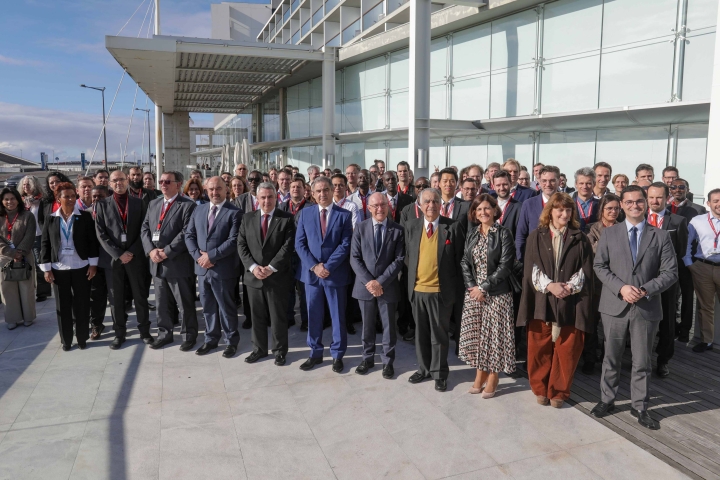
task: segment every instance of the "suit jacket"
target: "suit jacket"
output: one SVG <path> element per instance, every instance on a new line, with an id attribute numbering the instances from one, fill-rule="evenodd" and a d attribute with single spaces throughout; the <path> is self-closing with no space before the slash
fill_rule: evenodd
<path id="1" fill-rule="evenodd" d="M 72 234 L 74 246 L 77 254 L 81 259 L 86 260 L 91 258 L 96 259 L 99 257 L 99 244 L 95 230 L 95 223 L 90 213 L 81 211 L 79 215 L 75 215 L 72 228 Z M 53 215 L 45 218 L 42 234 L 40 256 L 40 264 L 44 264 L 49 268 L 52 263 L 58 262 L 59 258 L 59 252 L 61 248 L 61 218 Z"/>
<path id="2" fill-rule="evenodd" d="M 95 222 L 97 236 L 101 247 L 98 266 L 106 268 L 111 267 L 111 262 L 116 260 L 127 251 L 132 253 L 136 257 L 144 257 L 145 253 L 143 249 L 141 237 L 141 227 L 146 214 L 145 204 L 138 198 L 128 194 L 127 219 L 127 241 L 124 245 L 121 241 L 121 236 L 124 232 L 122 226 L 122 220 L 113 194 L 101 201 L 97 202 Z"/>
<path id="3" fill-rule="evenodd" d="M 577 190 L 573 187 L 567 186 L 564 191 L 559 188 L 558 187 L 558 192 L 562 192 L 565 193 L 570 194 L 576 191 Z"/>
<path id="4" fill-rule="evenodd" d="M 625 302 L 620 295 L 621 288 L 626 285 L 646 288 L 649 298 L 643 298 L 635 303 L 644 319 L 659 322 L 662 318 L 662 307 L 660 294 L 674 284 L 678 279 L 677 261 L 669 233 L 645 223 L 637 254 L 637 261 L 634 266 L 629 244 L 626 222 L 622 222 L 613 226 L 605 228 L 597 245 L 594 263 L 594 269 L 599 281 L 603 284 L 599 308 L 599 312 L 616 317 L 623 315 L 630 309 L 631 305 Z"/>
<path id="5" fill-rule="evenodd" d="M 444 217 L 439 217 L 439 222 L 437 230 L 438 240 L 438 273 L 440 285 L 440 295 L 443 303 L 446 307 L 454 303 L 458 297 L 458 291 L 462 292 L 462 278 L 459 265 L 463 254 L 463 247 L 457 243 L 460 224 Z M 407 284 L 408 292 L 408 297 L 411 301 L 413 298 L 418 266 L 421 235 L 426 235 L 423 218 L 408 220 L 405 229 L 405 262 L 408 268 Z"/>
<path id="6" fill-rule="evenodd" d="M 207 203 L 196 207 L 186 228 L 185 235 L 185 242 L 188 250 L 194 261 L 194 267 L 196 275 L 201 276 L 207 275 L 219 279 L 229 279 L 239 277 L 240 261 L 237 250 L 237 237 L 242 218 L 240 210 L 229 202 L 226 201 L 218 211 L 211 230 L 208 232 L 208 219 L 211 203 Z M 207 252 L 210 261 L 214 266 L 209 269 L 202 268 L 197 263 L 202 251 Z"/>
<path id="7" fill-rule="evenodd" d="M 144 204 L 146 209 L 147 209 L 151 201 L 162 197 L 162 193 L 158 194 L 158 193 L 155 189 L 149 190 L 143 187 L 141 190 L 141 196 L 139 197 L 135 194 L 128 188 L 129 195 L 133 196 L 142 200 Z"/>
<path id="8" fill-rule="evenodd" d="M 247 192 L 242 194 L 238 197 L 232 200 L 231 199 L 231 203 L 243 212 L 243 214 L 247 212 L 253 212 L 256 208 L 253 202 L 251 194 Z"/>
<path id="9" fill-rule="evenodd" d="M 580 230 L 584 231 L 586 226 L 598 221 L 599 200 L 593 196 L 590 200 L 590 213 L 586 219 L 584 219 L 580 211 L 580 206 L 578 205 L 577 193 L 571 194 L 575 203 L 578 215 L 578 219 L 580 223 Z"/>
<path id="10" fill-rule="evenodd" d="M 683 217 L 687 220 L 688 224 L 695 216 L 704 214 L 708 213 L 705 207 L 688 201 L 687 203 L 682 206 L 677 208 L 677 210 L 675 214 Z M 667 209 L 668 212 L 672 213 L 672 206 L 669 205 Z"/>
<path id="11" fill-rule="evenodd" d="M 537 195 L 524 202 L 522 205 L 516 229 L 515 241 L 516 249 L 516 256 L 518 260 L 523 261 L 526 241 L 529 234 L 536 229 L 539 223 L 539 218 L 543 208 L 543 195 Z"/>
<path id="12" fill-rule="evenodd" d="M 390 303 L 397 303 L 400 299 L 400 285 L 398 277 L 404 263 L 405 251 L 405 237 L 403 228 L 388 217 L 381 249 L 379 256 L 375 250 L 374 226 L 372 220 L 359 223 L 353 233 L 350 261 L 351 266 L 356 275 L 352 296 L 359 300 L 373 300 L 373 295 L 366 289 L 365 285 L 372 280 L 376 280 L 382 285 L 383 295 L 379 298 Z"/>
<path id="13" fill-rule="evenodd" d="M 295 273 L 292 267 L 292 256 L 294 249 L 295 223 L 293 215 L 276 208 L 269 222 L 266 237 L 262 241 L 261 228 L 261 219 L 262 211 L 258 209 L 243 216 L 243 221 L 240 226 L 237 238 L 237 247 L 239 256 L 244 268 L 244 285 L 260 289 L 265 285 L 291 289 Z M 258 279 L 249 269 L 254 264 L 265 267 L 269 265 L 278 270 L 264 280 Z"/>
<path id="14" fill-rule="evenodd" d="M 667 212 L 669 213 L 665 213 L 664 220 L 661 229 L 669 233 L 674 250 L 676 254 L 676 259 L 679 267 L 684 265 L 682 259 L 686 252 L 689 234 L 688 229 L 688 221 L 682 216 L 674 214 Z"/>
<path id="15" fill-rule="evenodd" d="M 166 213 L 160 231 L 160 240 L 153 242 L 152 237 L 157 228 L 164 201 L 164 196 L 151 201 L 141 229 L 141 238 L 146 255 L 156 248 L 162 248 L 168 259 L 158 263 L 149 260 L 151 274 L 156 277 L 165 278 L 181 278 L 190 277 L 194 274 L 193 260 L 188 251 L 185 242 L 185 229 L 197 205 L 193 200 L 178 195 Z"/>
<path id="16" fill-rule="evenodd" d="M 537 191 L 533 189 L 519 185 L 517 185 L 514 193 L 513 198 L 519 202 L 522 203 L 531 198 L 535 196 L 539 195 Z"/>
<path id="17" fill-rule="evenodd" d="M 458 198 L 456 198 L 450 218 L 455 221 L 462 223 L 466 228 L 467 226 L 468 220 L 467 216 L 469 207 L 471 203 Z"/>
<path id="18" fill-rule="evenodd" d="M 506 209 L 502 219 L 501 225 L 510 231 L 514 240 L 516 237 L 517 226 L 519 221 L 522 204 L 513 198 L 511 197 L 507 205 L 506 204 Z"/>
<path id="19" fill-rule="evenodd" d="M 299 212 L 295 242 L 295 247 L 301 262 L 298 279 L 307 284 L 314 285 L 318 284 L 330 287 L 342 287 L 350 284 L 350 271 L 349 256 L 353 228 L 351 215 L 349 211 L 331 204 L 331 213 L 328 220 L 325 238 L 321 237 L 320 216 L 319 206 L 314 205 Z M 329 278 L 321 279 L 310 269 L 319 263 L 323 263 L 325 267 L 330 273 Z"/>
<path id="20" fill-rule="evenodd" d="M 407 192 L 401 192 L 403 194 L 411 197 L 413 201 L 417 198 L 417 193 L 415 189 L 415 184 L 412 183 L 408 184 Z M 398 183 L 398 191 L 400 192 L 401 189 L 401 188 Z"/>
<path id="21" fill-rule="evenodd" d="M 398 192 L 396 201 L 397 203 L 392 220 L 396 223 L 400 222 L 401 215 L 404 208 L 414 203 L 414 198 L 409 195 Z M 389 211 L 389 215 L 393 212 Z"/>
<path id="22" fill-rule="evenodd" d="M 32 212 L 25 210 L 18 214 L 12 229 L 11 236 L 11 241 L 15 248 L 10 247 L 7 237 L 7 220 L 5 216 L 0 217 L 0 266 L 4 266 L 13 259 L 18 249 L 24 253 L 25 260 L 34 266 L 35 264 L 35 259 L 32 251 L 36 236 L 36 219 Z"/>
<path id="23" fill-rule="evenodd" d="M 401 212 L 399 222 L 402 227 L 405 228 L 408 221 L 412 219 L 422 218 L 423 214 L 419 206 L 416 201 L 404 207 Z"/>
<path id="24" fill-rule="evenodd" d="M 299 278 L 299 273 L 301 261 L 293 244 L 292 259 L 292 269 L 294 278 Z M 299 212 L 304 208 L 313 206 L 313 204 L 303 199 L 295 212 L 294 217 L 294 221 L 296 228 L 298 222 L 299 216 Z M 290 206 L 291 200 L 283 202 L 276 207 L 280 210 L 289 213 L 293 216 Z"/>

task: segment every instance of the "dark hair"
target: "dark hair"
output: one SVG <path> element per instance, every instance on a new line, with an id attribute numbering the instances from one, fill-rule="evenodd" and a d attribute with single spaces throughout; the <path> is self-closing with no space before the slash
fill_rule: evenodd
<path id="1" fill-rule="evenodd" d="M 603 167 L 609 169 L 610 171 L 610 175 L 612 175 L 612 167 L 609 163 L 605 162 L 598 162 L 593 166 L 593 170 L 595 170 L 599 167 Z"/>
<path id="2" fill-rule="evenodd" d="M 565 173 L 560 173 L 559 177 L 565 178 L 567 181 L 567 177 Z"/>
<path id="3" fill-rule="evenodd" d="M 190 176 L 197 173 L 198 174 L 202 177 L 202 172 L 198 169 L 194 169 L 190 171 Z M 148 173 L 152 173 L 150 172 L 145 172 Z"/>
<path id="4" fill-rule="evenodd" d="M 716 188 L 709 191 L 707 197 L 707 201 L 710 201 L 712 196 L 712 195 L 719 194 L 720 194 L 720 188 Z"/>
<path id="5" fill-rule="evenodd" d="M 177 171 L 168 170 L 161 173 L 164 174 L 172 174 L 174 178 L 174 181 L 177 182 L 183 183 L 184 179 L 183 175 L 179 172 Z"/>
<path id="6" fill-rule="evenodd" d="M 78 184 L 82 181 L 93 181 L 93 178 L 88 176 L 86 176 L 82 175 L 84 176 L 79 176 L 77 179 Z"/>
<path id="7" fill-rule="evenodd" d="M 100 173 L 104 173 L 108 174 L 109 177 L 110 173 L 108 170 L 104 169 L 98 169 L 94 174 L 93 178 L 94 177 L 98 177 L 96 176 L 100 174 Z"/>
<path id="8" fill-rule="evenodd" d="M 510 174 L 506 171 L 502 169 L 498 170 L 494 173 L 492 178 L 493 180 L 497 178 L 506 178 L 510 183 Z"/>
<path id="9" fill-rule="evenodd" d="M 399 167 L 400 166 L 404 166 L 408 168 L 408 170 L 410 170 L 410 166 L 408 162 L 406 161 L 401 161 L 397 163 L 396 168 L 397 170 Z"/>
<path id="10" fill-rule="evenodd" d="M 70 182 L 62 182 L 57 185 L 56 185 L 54 193 L 55 199 L 59 201 L 60 195 L 61 192 L 67 190 L 73 190 L 77 197 L 77 192 L 76 188 L 74 184 Z"/>
<path id="11" fill-rule="evenodd" d="M 556 208 L 567 209 L 571 209 L 572 215 L 568 226 L 574 229 L 579 229 L 578 211 L 574 201 L 568 194 L 560 192 L 553 194 L 545 205 L 539 219 L 539 226 L 549 228 L 549 226 L 552 222 L 552 210 Z"/>
<path id="12" fill-rule="evenodd" d="M 337 178 L 342 179 L 346 187 L 347 185 L 347 177 L 344 175 L 340 173 L 336 173 L 331 176 L 331 180 Z"/>
<path id="13" fill-rule="evenodd" d="M 643 198 L 647 199 L 647 194 L 645 190 L 641 187 L 637 185 L 629 185 L 622 191 L 620 196 L 621 202 L 624 198 L 624 195 L 627 193 L 636 192 L 640 192 L 643 196 Z"/>
<path id="14" fill-rule="evenodd" d="M 24 202 L 20 194 L 17 190 L 13 188 L 5 187 L 0 192 L 0 216 L 6 215 L 7 213 L 5 208 L 3 204 L 2 205 L 2 200 L 7 193 L 12 194 L 18 202 L 18 206 L 17 209 L 19 213 L 26 210 Z"/>
<path id="15" fill-rule="evenodd" d="M 657 188 L 661 188 L 664 190 L 664 194 L 666 198 L 669 196 L 669 188 L 665 183 L 661 182 L 653 182 L 648 188 L 652 187 Z"/>
<path id="16" fill-rule="evenodd" d="M 502 213 L 499 207 L 495 198 L 489 194 L 483 193 L 476 197 L 472 202 L 468 210 L 468 220 L 470 223 L 477 224 L 477 220 L 475 217 L 475 212 L 480 204 L 487 201 L 494 209 L 495 213 L 493 218 L 495 222 L 501 217 Z"/>
<path id="17" fill-rule="evenodd" d="M 544 165 L 542 169 L 540 170 L 538 174 L 538 178 L 542 176 L 543 174 L 548 173 L 554 173 L 559 177 L 561 173 L 559 168 L 555 166 L 549 165 Z"/>
<path id="18" fill-rule="evenodd" d="M 300 180 L 304 182 L 302 183 L 306 183 L 306 179 L 304 175 L 300 173 L 295 173 L 292 178 L 291 183 L 297 180 Z"/>
<path id="19" fill-rule="evenodd" d="M 153 172 L 149 171 L 145 171 L 144 173 L 143 171 L 143 177 L 148 174 L 152 176 L 153 179 L 157 178 L 156 177 L 156 176 Z M 183 175 L 181 174 L 180 174 L 181 176 Z M 178 178 L 177 176 L 176 179 Z M 178 173 L 180 173 L 179 171 Z"/>
<path id="20" fill-rule="evenodd" d="M 477 183 L 475 179 L 471 177 L 467 177 L 462 181 L 461 185 L 464 185 L 464 183 L 469 182 L 471 182 L 477 186 Z"/>
<path id="21" fill-rule="evenodd" d="M 106 196 L 109 195 L 109 189 L 107 186 L 103 185 L 96 185 L 93 187 L 93 191 L 94 190 L 102 191 L 106 193 Z"/>
<path id="22" fill-rule="evenodd" d="M 443 168 L 439 173 L 439 178 L 441 179 L 443 174 L 448 174 L 452 175 L 456 182 L 458 181 L 458 174 L 453 168 L 449 167 L 445 168 Z"/>
<path id="23" fill-rule="evenodd" d="M 674 166 L 666 166 L 662 171 L 663 176 L 664 176 L 666 172 L 671 171 L 679 175 L 679 173 L 678 169 Z"/>
<path id="24" fill-rule="evenodd" d="M 608 193 L 603 196 L 600 200 L 598 207 L 599 216 L 598 221 L 601 221 L 604 209 L 607 204 L 615 201 L 619 203 L 619 207 L 621 202 L 620 197 L 614 194 Z"/>
<path id="25" fill-rule="evenodd" d="M 672 181 L 681 181 L 685 183 L 687 189 L 689 190 L 689 182 L 683 178 L 678 177 Z"/>
<path id="26" fill-rule="evenodd" d="M 70 179 L 66 175 L 61 172 L 57 171 L 53 171 L 48 173 L 46 177 L 46 192 L 44 198 L 45 202 L 51 204 L 55 201 L 55 196 L 54 192 L 50 188 L 49 179 L 52 177 L 57 177 L 60 181 L 60 183 L 66 183 L 64 182 L 72 183 Z"/>
<path id="27" fill-rule="evenodd" d="M 637 177 L 640 171 L 647 170 L 648 170 L 654 173 L 654 167 L 648 164 L 643 163 L 638 165 L 635 171 Z"/>

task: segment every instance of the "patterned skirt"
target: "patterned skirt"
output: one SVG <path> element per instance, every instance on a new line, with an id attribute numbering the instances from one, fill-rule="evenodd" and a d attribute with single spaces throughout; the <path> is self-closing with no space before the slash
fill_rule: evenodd
<path id="1" fill-rule="evenodd" d="M 460 332 L 459 358 L 471 366 L 491 373 L 503 371 L 508 374 L 515 372 L 515 348 L 512 293 L 495 296 L 489 296 L 481 303 L 473 300 L 466 291 L 462 316 Z"/>

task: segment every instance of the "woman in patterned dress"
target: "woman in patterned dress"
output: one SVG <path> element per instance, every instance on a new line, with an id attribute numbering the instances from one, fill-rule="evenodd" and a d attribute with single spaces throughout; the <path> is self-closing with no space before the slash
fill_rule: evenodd
<path id="1" fill-rule="evenodd" d="M 459 357 L 477 370 L 474 384 L 468 393 L 475 394 L 482 393 L 482 398 L 491 398 L 495 394 L 499 380 L 499 372 L 511 373 L 515 371 L 515 352 L 512 289 L 509 279 L 515 259 L 514 240 L 509 230 L 495 222 L 502 215 L 495 199 L 487 194 L 481 194 L 474 199 L 468 211 L 469 229 L 461 266 L 466 290 L 461 323 Z"/>

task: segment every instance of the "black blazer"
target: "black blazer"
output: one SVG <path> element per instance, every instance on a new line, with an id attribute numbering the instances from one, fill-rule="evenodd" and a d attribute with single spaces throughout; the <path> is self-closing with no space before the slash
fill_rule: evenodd
<path id="1" fill-rule="evenodd" d="M 148 209 L 149 203 L 159 197 L 162 197 L 162 194 L 158 195 L 157 191 L 153 189 L 154 190 L 149 190 L 143 187 L 140 191 L 142 195 L 139 197 L 128 188 L 129 195 L 133 196 L 142 200 L 146 210 Z"/>
<path id="2" fill-rule="evenodd" d="M 678 208 L 675 214 L 683 217 L 687 220 L 688 224 L 695 216 L 700 215 L 708 213 L 707 212 L 706 208 L 700 205 L 688 201 L 686 204 Z M 667 211 L 672 214 L 672 208 L 669 204 Z"/>
<path id="3" fill-rule="evenodd" d="M 507 208 L 502 219 L 501 225 L 511 232 L 513 239 L 515 236 L 521 209 L 522 204 L 513 198 L 511 197 L 506 207 Z"/>
<path id="4" fill-rule="evenodd" d="M 120 214 L 113 195 L 110 196 L 97 203 L 95 220 L 97 236 L 101 247 L 101 263 L 107 262 L 106 265 L 110 265 L 112 260 L 118 260 L 121 255 L 128 251 L 136 257 L 143 258 L 145 254 L 141 239 L 141 229 L 146 213 L 146 207 L 141 199 L 129 195 L 127 222 L 127 241 L 123 247 L 121 236 L 123 232 Z"/>
<path id="5" fill-rule="evenodd" d="M 394 214 L 392 218 L 393 222 L 400 223 L 400 218 L 404 208 L 414 203 L 415 202 L 414 198 L 409 195 L 398 192 L 397 203 Z"/>
<path id="6" fill-rule="evenodd" d="M 661 229 L 667 231 L 670 235 L 671 239 L 678 263 L 678 265 L 684 265 L 682 259 L 686 252 L 689 233 L 688 230 L 688 221 L 682 216 L 666 212 L 664 216 L 664 220 Z"/>
<path id="7" fill-rule="evenodd" d="M 81 259 L 86 260 L 99 257 L 99 243 L 95 231 L 95 223 L 90 212 L 82 211 L 79 215 L 75 215 L 72 231 L 74 245 L 77 254 Z M 61 248 L 61 218 L 54 215 L 50 215 L 45 218 L 41 241 L 40 264 L 49 264 L 58 262 L 59 258 L 59 252 Z"/>
<path id="8" fill-rule="evenodd" d="M 423 214 L 419 206 L 415 200 L 412 203 L 404 207 L 401 212 L 399 222 L 401 226 L 406 227 L 407 222 L 413 219 L 422 218 Z"/>
<path id="9" fill-rule="evenodd" d="M 473 227 L 468 233 L 465 244 L 464 253 L 461 263 L 461 267 L 465 288 L 471 288 L 477 286 L 492 296 L 500 295 L 511 292 L 510 277 L 515 261 L 515 251 L 514 240 L 508 229 L 497 224 L 488 233 L 487 260 L 487 277 L 479 286 L 477 283 L 476 268 L 473 256 L 473 250 L 479 241 L 479 227 Z"/>
<path id="10" fill-rule="evenodd" d="M 259 289 L 266 285 L 290 289 L 294 281 L 294 272 L 292 266 L 292 255 L 294 251 L 295 232 L 296 228 L 293 215 L 276 208 L 270 220 L 266 237 L 263 243 L 261 236 L 261 219 L 262 211 L 259 209 L 245 214 L 239 229 L 237 239 L 237 246 L 240 259 L 244 267 L 244 285 Z M 277 271 L 264 280 L 258 279 L 248 268 L 255 263 L 261 266 L 272 265 Z"/>

